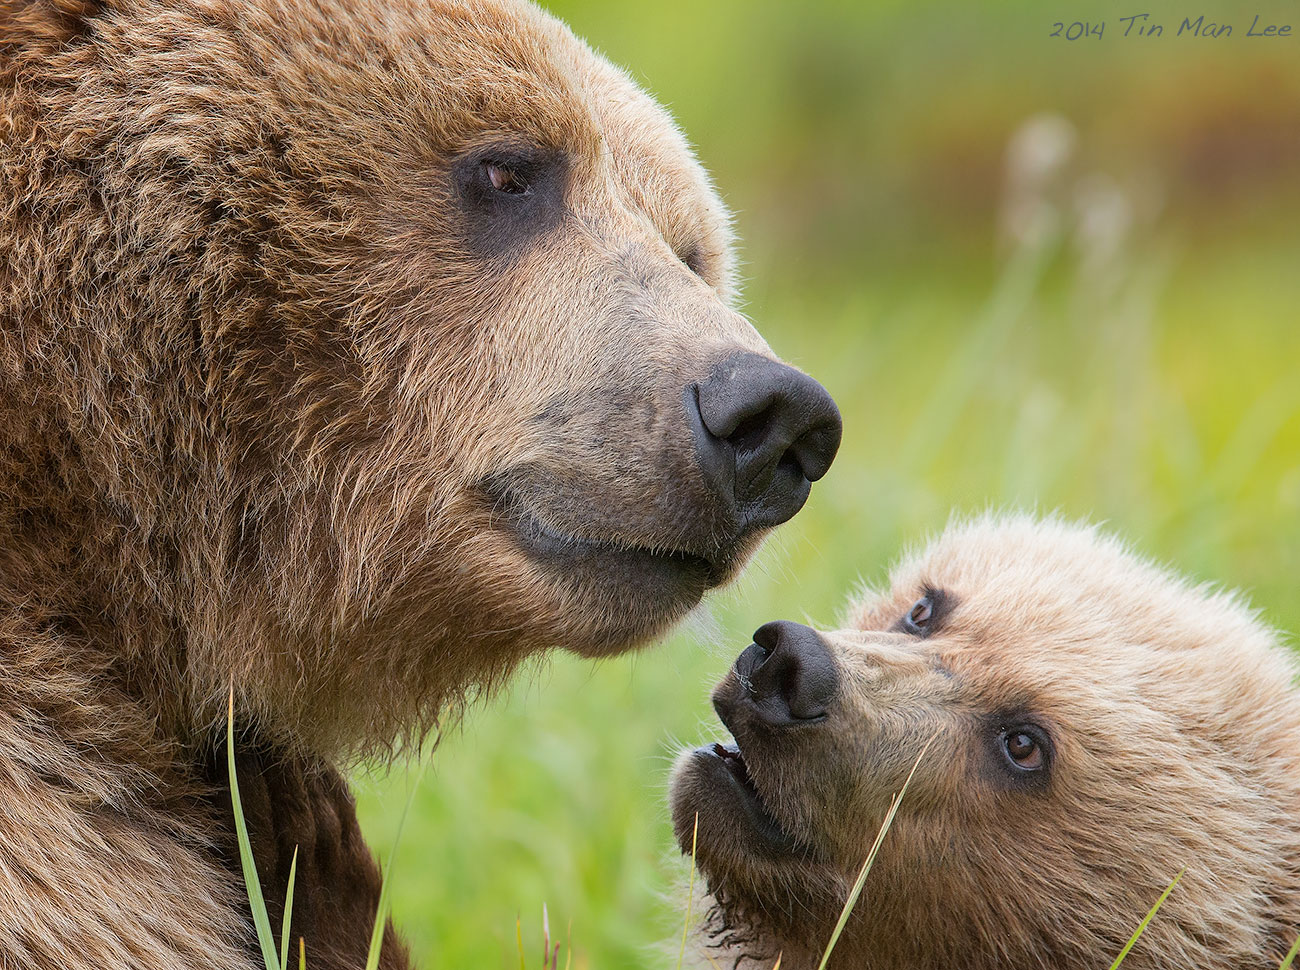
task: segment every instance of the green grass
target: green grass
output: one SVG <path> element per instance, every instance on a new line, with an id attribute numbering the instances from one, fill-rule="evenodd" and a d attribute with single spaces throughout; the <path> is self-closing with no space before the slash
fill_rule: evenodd
<path id="1" fill-rule="evenodd" d="M 235 751 L 233 705 L 234 694 L 232 686 L 227 713 L 227 754 L 232 806 L 244 882 L 253 919 L 266 970 L 288 970 L 287 951 L 277 956 L 269 915 L 265 904 L 243 811 L 235 764 L 236 760 Z M 288 902 L 292 897 L 292 878 L 286 890 L 285 937 L 288 933 L 289 917 Z M 296 848 L 293 865 L 296 871 Z"/>
<path id="2" fill-rule="evenodd" d="M 1125 959 L 1151 922 L 1156 916 L 1160 909 L 1181 880 L 1186 870 L 1182 870 L 1176 875 L 1139 924 L 1132 936 L 1126 943 L 1110 966 L 1109 970 L 1118 970 Z"/>
<path id="3" fill-rule="evenodd" d="M 569 0 L 556 8 L 673 107 L 733 206 L 745 245 L 745 309 L 779 354 L 820 378 L 840 403 L 846 430 L 841 454 L 800 515 L 780 529 L 737 585 L 714 596 L 681 632 L 649 652 L 593 665 L 557 652 L 445 738 L 413 802 L 399 868 L 391 872 L 393 916 L 424 967 L 511 968 L 542 947 L 542 908 L 572 928 L 574 968 L 657 970 L 674 962 L 689 874 L 671 838 L 665 802 L 667 771 L 677 746 L 719 735 L 707 693 L 762 622 L 782 617 L 830 625 L 861 580 L 879 580 L 902 548 L 941 528 L 952 513 L 1021 506 L 1108 522 L 1147 552 L 1196 577 L 1243 588 L 1271 621 L 1290 631 L 1300 626 L 1294 579 L 1300 572 L 1300 232 L 1300 154 L 1300 64 L 1280 48 L 1048 47 L 1038 33 L 1041 11 L 1029 3 L 815 4 L 811 9 L 738 3 L 625 5 Z M 1018 123 L 1040 110 L 1062 110 L 1078 128 L 1076 159 L 1050 194 L 1060 232 L 1041 246 L 1010 250 L 996 242 L 1003 150 Z M 1076 191 L 1098 172 L 1126 188 L 1135 222 L 1112 260 L 1080 248 Z M 356 775 L 362 823 L 373 846 L 393 844 L 408 770 Z"/>
<path id="4" fill-rule="evenodd" d="M 880 848 L 886 838 L 917 769 L 924 758 L 933 738 L 923 747 L 901 788 L 894 796 L 876 837 L 843 906 L 842 911 L 832 932 L 818 966 L 818 970 L 825 970 L 837 945 L 838 941 L 865 886 Z"/>

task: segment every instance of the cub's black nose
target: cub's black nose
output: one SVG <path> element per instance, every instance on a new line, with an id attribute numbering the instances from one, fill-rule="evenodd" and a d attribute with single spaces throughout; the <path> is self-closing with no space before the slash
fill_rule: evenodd
<path id="1" fill-rule="evenodd" d="M 702 474 L 723 499 L 733 504 L 740 527 L 762 528 L 774 526 L 791 518 L 805 503 L 812 483 L 825 475 L 839 447 L 842 431 L 840 414 L 828 392 L 817 382 L 792 367 L 748 351 L 723 360 L 695 390 L 700 421 L 694 426 Z"/>
<path id="2" fill-rule="evenodd" d="M 812 721 L 825 717 L 839 688 L 839 675 L 837 665 L 828 648 L 816 631 L 807 626 L 789 621 L 776 621 L 764 625 L 755 632 L 754 641 L 738 658 L 734 669 L 747 697 L 762 720 L 772 726 L 783 726 Z"/>

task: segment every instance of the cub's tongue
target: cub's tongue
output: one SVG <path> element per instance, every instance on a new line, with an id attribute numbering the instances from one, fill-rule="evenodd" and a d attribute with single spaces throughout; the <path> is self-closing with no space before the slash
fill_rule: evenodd
<path id="1" fill-rule="evenodd" d="M 794 852 L 800 845 L 770 813 L 762 796 L 752 778 L 745 758 L 737 743 L 715 742 L 696 750 L 707 758 L 717 758 L 723 768 L 742 790 L 741 805 L 750 822 L 769 849 L 781 852 Z"/>
<path id="2" fill-rule="evenodd" d="M 757 800 L 761 801 L 744 758 L 738 746 L 734 743 L 730 744 L 715 742 L 712 746 L 713 753 L 724 761 L 727 769 Z"/>

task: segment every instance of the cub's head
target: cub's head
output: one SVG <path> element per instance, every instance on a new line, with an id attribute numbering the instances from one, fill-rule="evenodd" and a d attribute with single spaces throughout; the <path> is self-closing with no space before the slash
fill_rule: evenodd
<path id="1" fill-rule="evenodd" d="M 674 772 L 672 803 L 677 840 L 689 852 L 698 816 L 697 861 L 712 893 L 702 941 L 715 957 L 770 966 L 779 952 L 791 970 L 814 967 L 892 802 L 915 764 L 917 769 L 832 959 L 832 967 L 878 970 L 926 967 L 1080 970 L 1109 964 L 1170 881 L 1185 868 L 1182 880 L 1125 963 L 1134 968 L 1275 966 L 1300 929 L 1300 702 L 1292 659 L 1238 599 L 1177 580 L 1090 529 L 1024 519 L 988 520 L 956 527 L 894 571 L 888 590 L 862 597 L 839 632 L 820 632 L 789 621 L 765 624 L 714 693 L 714 706 L 735 740 L 683 753 Z"/>
<path id="2" fill-rule="evenodd" d="M 823 387 L 777 358 L 733 305 L 733 250 L 725 208 L 671 117 L 629 79 L 540 9 L 519 0 L 248 0 L 99 0 L 57 5 L 19 1 L 5 36 L 6 121 L 41 154 L 19 171 L 50 171 L 49 183 L 17 186 L 7 228 L 45 236 L 10 247 L 18 260 L 0 271 L 14 359 L 42 372 L 30 383 L 70 389 L 54 420 L 67 422 L 107 514 L 128 538 L 150 528 L 132 565 L 184 626 L 185 669 L 200 696 L 221 698 L 233 672 L 240 701 L 291 735 L 382 738 L 466 682 L 493 678 L 530 650 L 561 645 L 590 656 L 620 651 L 657 636 L 738 571 L 767 531 L 796 513 L 840 444 L 840 417 Z M 33 450 L 50 434 L 32 425 Z"/>

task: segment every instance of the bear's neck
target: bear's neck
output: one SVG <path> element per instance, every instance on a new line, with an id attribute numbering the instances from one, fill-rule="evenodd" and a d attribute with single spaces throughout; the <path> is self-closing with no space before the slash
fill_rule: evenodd
<path id="1" fill-rule="evenodd" d="M 38 381 L 22 384 L 0 378 L 0 614 L 10 628 L 64 643 L 69 664 L 78 656 L 121 681 L 110 686 L 156 704 L 158 714 L 166 714 L 161 698 L 176 697 L 178 684 L 171 678 L 184 664 L 184 590 L 178 579 L 179 550 L 168 521 L 149 513 L 152 489 L 139 481 L 122 482 L 132 463 L 123 459 L 121 442 L 87 447 L 72 427 L 66 405 L 56 401 Z M 142 501 L 122 501 L 124 486 L 136 488 Z"/>

